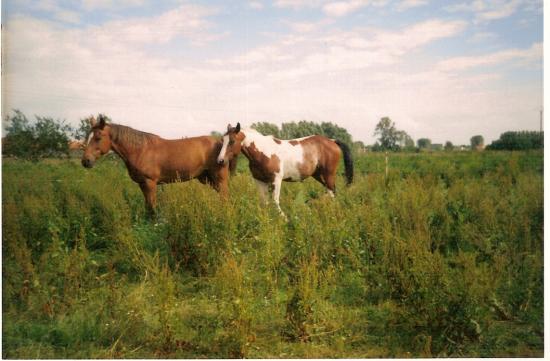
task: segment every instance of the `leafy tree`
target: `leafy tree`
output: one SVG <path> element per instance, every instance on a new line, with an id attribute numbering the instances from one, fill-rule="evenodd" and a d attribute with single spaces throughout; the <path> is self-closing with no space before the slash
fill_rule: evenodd
<path id="1" fill-rule="evenodd" d="M 422 149 L 426 149 L 430 148 L 431 144 L 431 140 L 428 138 L 421 138 L 417 140 L 417 144 L 418 148 Z"/>
<path id="2" fill-rule="evenodd" d="M 87 136 L 88 136 L 91 129 L 91 126 L 88 118 L 81 118 L 78 127 L 74 130 L 73 135 L 74 138 L 78 140 L 82 141 L 86 140 Z"/>
<path id="3" fill-rule="evenodd" d="M 14 110 L 14 116 L 7 115 L 5 119 L 5 133 L 6 135 L 2 143 L 2 153 L 6 155 L 12 155 L 25 158 L 30 158 L 34 144 L 34 136 L 32 127 L 26 116 L 20 110 Z"/>
<path id="4" fill-rule="evenodd" d="M 354 153 L 363 153 L 367 151 L 367 147 L 365 145 L 362 141 L 356 141 L 352 143 L 352 148 Z"/>
<path id="5" fill-rule="evenodd" d="M 353 142 L 351 136 L 346 129 L 330 122 L 317 123 L 303 120 L 298 122 L 287 122 L 282 124 L 280 130 L 275 124 L 264 122 L 255 123 L 250 126 L 262 134 L 267 135 L 272 135 L 281 139 L 291 139 L 304 137 L 312 135 L 322 135 L 332 139 L 337 139 L 347 144 L 351 147 Z"/>
<path id="6" fill-rule="evenodd" d="M 472 150 L 473 149 L 478 149 L 476 150 L 482 149 L 484 144 L 484 140 L 483 136 L 479 135 L 474 135 L 476 136 L 471 137 L 470 141 Z"/>
<path id="7" fill-rule="evenodd" d="M 389 117 L 383 117 L 376 126 L 375 130 L 374 135 L 379 137 L 378 142 L 381 150 L 399 150 L 399 142 L 403 135 L 396 129 L 395 124 Z"/>
<path id="8" fill-rule="evenodd" d="M 343 128 L 333 123 L 329 122 L 322 122 L 321 125 L 321 132 L 320 134 L 332 139 L 337 139 L 345 143 L 351 148 L 353 142 L 352 137 L 345 128 Z"/>
<path id="9" fill-rule="evenodd" d="M 293 122 L 283 123 L 281 126 L 281 130 L 280 134 L 282 139 L 290 139 L 303 137 L 317 134 L 324 135 L 320 124 L 303 120 L 297 123 Z"/>
<path id="10" fill-rule="evenodd" d="M 256 123 L 253 123 L 251 127 L 252 128 L 256 130 L 260 133 L 264 135 L 272 135 L 278 138 L 280 137 L 280 132 L 278 126 L 275 124 L 267 122 L 260 122 Z"/>
<path id="11" fill-rule="evenodd" d="M 452 151 L 454 148 L 454 146 L 452 142 L 448 141 L 447 140 L 444 146 L 445 151 Z"/>
<path id="12" fill-rule="evenodd" d="M 543 132 L 533 131 L 509 131 L 501 134 L 499 139 L 491 143 L 487 148 L 493 150 L 517 150 L 538 149 L 542 149 L 544 146 L 544 137 Z"/>
<path id="13" fill-rule="evenodd" d="M 69 154 L 69 139 L 68 135 L 72 130 L 69 125 L 64 124 L 64 121 L 57 120 L 47 117 L 36 116 L 36 122 L 32 125 L 27 117 L 19 110 L 14 110 L 14 115 L 6 115 L 6 134 L 2 150 L 3 154 L 18 157 L 35 160 L 41 157 L 61 156 Z"/>
<path id="14" fill-rule="evenodd" d="M 411 151 L 415 149 L 415 147 L 414 140 L 404 131 L 398 131 L 398 144 L 400 148 L 404 150 Z"/>
<path id="15" fill-rule="evenodd" d="M 62 154 L 69 155 L 69 139 L 68 135 L 72 130 L 70 126 L 64 123 L 64 121 L 55 120 L 49 117 L 44 117 L 36 116 L 36 122 L 34 126 L 34 131 L 36 139 L 36 144 L 35 151 L 42 157 L 48 157 L 57 156 Z"/>

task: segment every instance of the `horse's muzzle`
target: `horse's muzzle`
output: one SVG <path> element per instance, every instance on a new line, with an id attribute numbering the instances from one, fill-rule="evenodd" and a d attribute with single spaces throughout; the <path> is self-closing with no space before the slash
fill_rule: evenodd
<path id="1" fill-rule="evenodd" d="M 217 162 L 219 165 L 223 165 L 225 162 L 226 161 L 222 158 L 223 159 L 218 159 Z"/>
<path id="2" fill-rule="evenodd" d="M 82 162 L 82 165 L 86 168 L 92 168 L 94 164 L 93 161 L 92 161 L 88 159 L 82 159 L 81 164 Z"/>

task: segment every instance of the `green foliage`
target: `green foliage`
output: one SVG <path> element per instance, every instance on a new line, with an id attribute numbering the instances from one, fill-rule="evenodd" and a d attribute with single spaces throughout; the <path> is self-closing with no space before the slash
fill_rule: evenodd
<path id="1" fill-rule="evenodd" d="M 427 138 L 421 138 L 417 140 L 417 144 L 418 148 L 423 149 L 429 149 L 431 146 L 431 140 Z"/>
<path id="2" fill-rule="evenodd" d="M 252 126 L 251 127 L 259 132 L 264 135 L 272 135 L 277 138 L 281 138 L 280 131 L 277 125 L 267 122 L 259 122 L 252 124 Z"/>
<path id="3" fill-rule="evenodd" d="M 215 137 L 220 138 L 222 137 L 222 133 L 221 133 L 217 131 L 211 131 L 210 136 L 211 136 Z"/>
<path id="4" fill-rule="evenodd" d="M 78 140 L 82 141 L 86 140 L 86 138 L 89 134 L 91 130 L 91 126 L 90 123 L 89 118 L 82 118 L 84 119 L 80 119 L 78 127 L 73 131 L 73 137 Z"/>
<path id="5" fill-rule="evenodd" d="M 473 149 L 477 149 L 484 146 L 484 140 L 483 136 L 479 135 L 474 135 L 476 136 L 471 137 L 470 142 L 472 150 Z"/>
<path id="6" fill-rule="evenodd" d="M 410 151 L 414 150 L 414 140 L 404 131 L 396 129 L 395 124 L 389 117 L 383 117 L 376 126 L 374 135 L 379 137 L 378 142 L 373 147 L 373 151 L 384 151 L 388 150 L 395 151 L 401 150 L 406 151 Z"/>
<path id="7" fill-rule="evenodd" d="M 299 138 L 312 135 L 322 135 L 332 139 L 337 139 L 345 143 L 351 147 L 352 143 L 352 138 L 346 129 L 330 122 L 316 123 L 303 120 L 298 122 L 287 122 L 282 124 L 280 129 L 274 124 L 266 122 L 261 122 L 252 124 L 252 128 L 265 135 L 272 135 L 281 139 L 290 139 Z"/>
<path id="8" fill-rule="evenodd" d="M 406 132 L 402 131 L 398 131 L 398 144 L 401 150 L 406 151 L 411 151 L 415 149 L 414 141 Z"/>
<path id="9" fill-rule="evenodd" d="M 450 151 L 454 150 L 454 146 L 452 142 L 448 141 L 446 141 L 444 146 L 444 150 L 446 151 Z"/>
<path id="10" fill-rule="evenodd" d="M 348 188 L 339 174 L 337 198 L 331 199 L 315 180 L 283 184 L 280 203 L 289 220 L 282 220 L 273 204 L 263 205 L 244 161 L 230 183 L 230 199 L 223 202 L 213 190 L 194 181 L 163 186 L 159 191 L 159 216 L 156 222 L 146 220 L 143 197 L 119 159 L 106 158 L 90 170 L 82 168 L 76 160 L 46 160 L 35 162 L 7 159 L 3 163 L 2 242 L 3 311 L 2 346 L 3 358 L 242 358 L 489 357 L 542 357 L 544 348 L 543 299 L 543 152 L 486 152 L 392 153 L 389 157 L 389 174 L 386 180 L 384 154 L 374 153 L 356 156 L 356 181 Z"/>
<path id="11" fill-rule="evenodd" d="M 487 146 L 487 149 L 496 150 L 519 150 L 540 149 L 544 147 L 544 133 L 536 131 L 509 131 L 501 134 L 499 139 L 493 142 Z"/>
<path id="12" fill-rule="evenodd" d="M 388 117 L 383 117 L 376 126 L 374 134 L 375 136 L 379 136 L 379 146 L 380 150 L 398 150 L 399 146 L 398 142 L 399 142 L 400 135 L 399 131 L 395 127 L 395 123 Z"/>
<path id="13" fill-rule="evenodd" d="M 36 160 L 39 158 L 59 156 L 68 156 L 69 151 L 68 146 L 69 139 L 67 134 L 71 131 L 70 126 L 59 120 L 55 120 L 51 118 L 36 116 L 36 120 L 33 125 L 23 113 L 18 110 L 14 110 L 14 114 L 6 116 L 5 123 L 6 135 L 3 142 L 2 151 L 4 155 L 20 157 L 20 158 Z"/>

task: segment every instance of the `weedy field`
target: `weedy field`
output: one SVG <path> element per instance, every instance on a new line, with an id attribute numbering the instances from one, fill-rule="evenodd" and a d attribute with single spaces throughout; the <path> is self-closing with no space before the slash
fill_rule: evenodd
<path id="1" fill-rule="evenodd" d="M 231 199 L 224 203 L 213 190 L 195 181 L 160 187 L 158 221 L 146 219 L 142 195 L 119 159 L 105 159 L 87 171 L 76 160 L 29 162 L 3 159 L 2 240 L 3 313 L 2 350 L 3 358 L 269 358 L 491 356 L 543 356 L 543 152 L 428 153 L 424 154 L 390 154 L 390 173 L 385 177 L 383 154 L 357 155 L 355 184 L 347 188 L 340 174 L 337 199 L 330 199 L 315 181 L 282 185 L 281 205 L 290 220 L 284 222 L 273 205 L 262 206 L 244 158 L 240 160 L 238 174 L 230 179 Z"/>

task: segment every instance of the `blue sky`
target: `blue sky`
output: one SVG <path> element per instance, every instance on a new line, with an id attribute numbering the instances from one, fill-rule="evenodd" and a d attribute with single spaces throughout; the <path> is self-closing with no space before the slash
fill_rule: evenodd
<path id="1" fill-rule="evenodd" d="M 356 140 L 374 143 L 373 129 L 381 117 L 389 116 L 415 139 L 428 136 L 435 143 L 468 144 L 471 136 L 481 133 L 488 143 L 507 130 L 539 129 L 539 110 L 543 104 L 542 57 L 543 25 L 542 0 L 347 0 L 203 1 L 151 0 L 11 1 L 2 2 L 3 44 L 3 115 L 15 107 L 28 114 L 46 115 L 64 119 L 73 125 L 87 115 L 105 111 L 114 121 L 171 138 L 207 134 L 212 130 L 222 131 L 229 122 L 247 124 L 262 120 L 277 123 L 294 120 L 331 121 L 347 128 Z"/>

